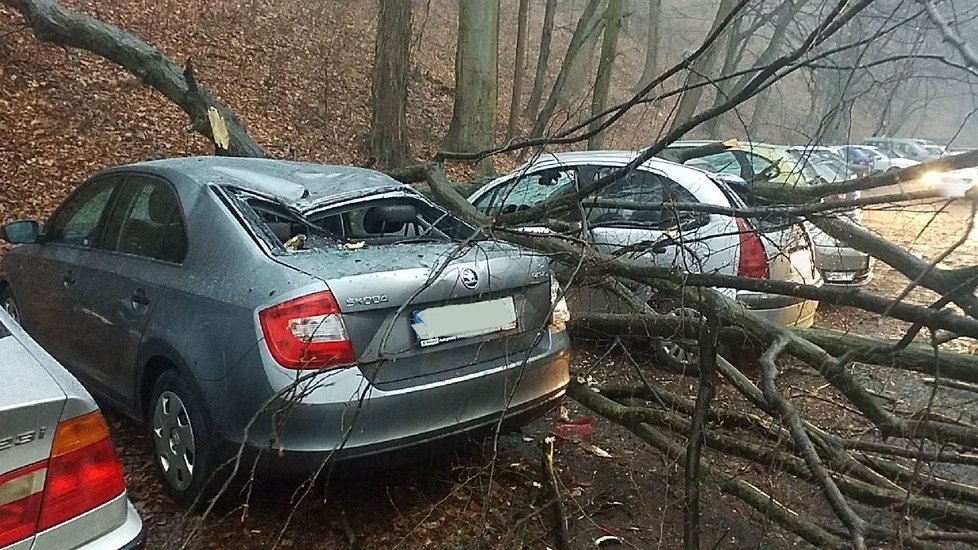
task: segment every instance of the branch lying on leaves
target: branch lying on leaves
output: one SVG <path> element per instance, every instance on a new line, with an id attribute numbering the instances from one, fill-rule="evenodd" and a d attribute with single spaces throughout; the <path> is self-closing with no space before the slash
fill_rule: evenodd
<path id="1" fill-rule="evenodd" d="M 19 11 L 38 40 L 64 46 L 84 49 L 115 63 L 161 93 L 184 111 L 190 117 L 193 129 L 214 141 L 207 109 L 214 108 L 223 120 L 229 135 L 228 148 L 216 147 L 217 153 L 245 157 L 265 157 L 264 150 L 250 136 L 236 115 L 199 83 L 187 77 L 193 73 L 185 70 L 146 42 L 123 30 L 77 11 L 66 8 L 54 0 L 2 0 L 6 4 Z"/>

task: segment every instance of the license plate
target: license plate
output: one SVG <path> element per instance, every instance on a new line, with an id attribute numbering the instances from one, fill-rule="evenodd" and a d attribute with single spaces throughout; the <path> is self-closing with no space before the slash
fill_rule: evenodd
<path id="1" fill-rule="evenodd" d="M 517 324 L 515 305 L 512 296 L 498 299 L 468 304 L 458 304 L 424 309 L 413 312 L 412 319 L 412 326 L 420 341 L 420 345 L 424 347 L 459 339 L 484 335 L 516 328 Z"/>

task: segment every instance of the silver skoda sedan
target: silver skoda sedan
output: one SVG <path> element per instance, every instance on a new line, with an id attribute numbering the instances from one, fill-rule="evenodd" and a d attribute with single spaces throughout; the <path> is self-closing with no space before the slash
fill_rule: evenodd
<path id="1" fill-rule="evenodd" d="M 94 175 L 71 195 L 42 227 L 29 220 L 4 225 L 3 237 L 16 245 L 0 263 L 0 304 L 94 393 L 144 423 L 155 446 L 155 463 L 165 488 L 178 502 L 193 503 L 204 490 L 224 484 L 229 457 L 246 457 L 238 469 L 307 474 L 322 469 L 328 460 L 355 462 L 378 456 L 397 461 L 458 435 L 511 422 L 518 423 L 551 409 L 564 394 L 568 379 L 567 311 L 547 258 L 489 239 L 410 188 L 372 170 L 273 160 L 200 157 L 149 162 L 112 168 Z"/>

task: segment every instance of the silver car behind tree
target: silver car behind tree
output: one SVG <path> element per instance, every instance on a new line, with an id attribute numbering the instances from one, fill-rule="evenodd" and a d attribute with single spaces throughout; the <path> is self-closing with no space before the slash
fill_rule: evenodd
<path id="1" fill-rule="evenodd" d="M 127 496 L 121 467 L 106 424 L 92 398 L 78 382 L 28 336 L 5 311 L 0 311 L 0 421 L 0 547 L 5 550 L 52 549 L 128 550 L 142 547 L 144 536 L 142 521 Z"/>
<path id="2" fill-rule="evenodd" d="M 581 203 L 588 224 L 586 237 L 598 250 L 611 254 L 628 254 L 654 264 L 699 273 L 719 273 L 819 285 L 822 281 L 814 266 L 811 246 L 805 231 L 796 223 L 775 223 L 700 212 L 628 208 L 628 204 L 699 203 L 729 208 L 745 206 L 740 198 L 723 183 L 700 170 L 653 158 L 634 171 Z M 637 153 L 626 151 L 590 151 L 577 153 L 544 154 L 532 162 L 490 183 L 469 197 L 469 201 L 485 213 L 492 215 L 516 212 L 586 185 L 627 165 Z M 807 327 L 813 323 L 818 302 L 793 297 L 720 288 L 758 314 L 783 325 Z M 604 287 L 586 280 L 579 280 L 567 291 L 573 311 L 621 310 L 616 296 Z M 692 361 L 688 346 L 669 341 L 656 349 L 667 366 L 687 369 Z M 635 289 L 644 292 L 654 308 L 663 313 L 691 314 L 681 303 L 665 303 L 650 289 Z"/>
<path id="3" fill-rule="evenodd" d="M 31 333 L 96 393 L 147 425 L 160 475 L 173 498 L 192 503 L 208 484 L 221 485 L 225 471 L 217 468 L 241 447 L 250 460 L 238 470 L 250 469 L 252 453 L 261 452 L 258 466 L 277 472 L 315 472 L 329 460 L 379 455 L 396 458 L 424 444 L 544 412 L 563 395 L 569 377 L 565 311 L 547 258 L 484 237 L 407 186 L 371 170 L 268 160 L 201 157 L 151 162 L 109 169 L 90 178 L 58 209 L 35 239 L 27 222 L 6 226 L 24 233 L 0 265 L 0 296 Z"/>

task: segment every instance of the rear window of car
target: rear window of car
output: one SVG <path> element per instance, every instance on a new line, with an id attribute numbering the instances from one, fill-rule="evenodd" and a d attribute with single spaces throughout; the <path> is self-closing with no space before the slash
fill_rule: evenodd
<path id="1" fill-rule="evenodd" d="M 346 203 L 325 208 L 313 208 L 302 212 L 278 201 L 235 189 L 232 193 L 245 216 L 246 223 L 274 247 L 286 250 L 390 245 L 414 242 L 443 241 L 459 241 L 476 237 L 476 230 L 450 213 L 419 198 L 408 195 L 365 197 Z"/>

